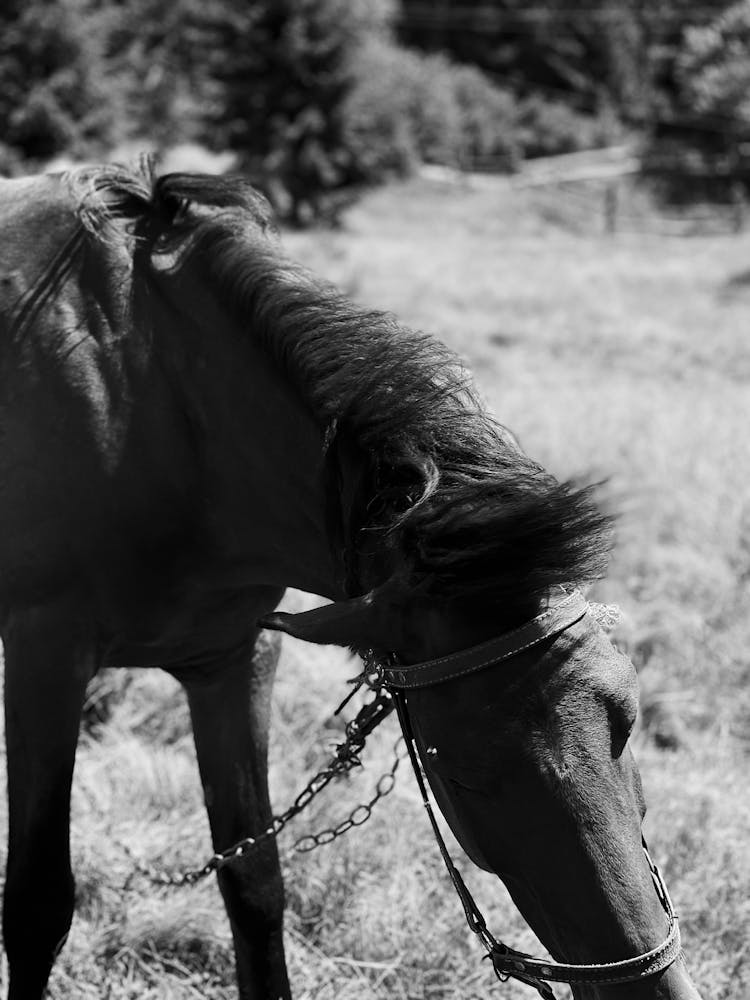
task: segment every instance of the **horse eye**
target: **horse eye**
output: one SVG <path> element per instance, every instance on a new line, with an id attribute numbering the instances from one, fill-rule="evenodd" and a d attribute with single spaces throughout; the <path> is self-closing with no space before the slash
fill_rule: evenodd
<path id="1" fill-rule="evenodd" d="M 606 700 L 607 712 L 611 732 L 612 754 L 615 758 L 620 756 L 632 731 L 636 720 L 638 708 L 638 700 L 636 695 L 633 691 L 627 690 L 616 695 L 610 694 Z"/>

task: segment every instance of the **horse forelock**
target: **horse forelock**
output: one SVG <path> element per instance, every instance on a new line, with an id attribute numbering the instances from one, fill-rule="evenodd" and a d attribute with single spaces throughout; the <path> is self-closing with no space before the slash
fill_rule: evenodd
<path id="1" fill-rule="evenodd" d="M 128 261 L 132 255 L 134 226 L 138 220 L 153 213 L 153 171 L 150 161 L 144 159 L 136 170 L 115 165 L 74 168 L 60 175 L 50 175 L 51 181 L 59 183 L 59 203 L 70 222 L 60 230 L 59 243 L 16 305 L 12 318 L 12 336 L 20 339 L 33 325 L 43 309 L 60 295 L 68 279 L 75 272 L 88 246 L 114 246 L 122 251 L 121 261 Z"/>
<path id="2" fill-rule="evenodd" d="M 143 156 L 136 167 L 131 168 L 117 164 L 78 167 L 67 172 L 63 179 L 74 202 L 78 221 L 83 230 L 100 242 L 129 244 L 135 224 L 153 214 L 155 203 L 153 195 L 155 182 L 153 159 Z"/>
<path id="3" fill-rule="evenodd" d="M 267 202 L 248 184 L 220 178 L 171 174 L 153 183 L 149 212 L 162 221 L 156 231 L 170 245 L 170 237 L 188 247 L 176 268 L 190 261 L 241 327 L 265 349 L 296 387 L 323 431 L 326 448 L 345 435 L 359 450 L 368 466 L 359 508 L 352 520 L 360 531 L 379 532 L 385 544 L 400 554 L 413 579 L 441 597 L 483 602 L 546 592 L 553 585 L 600 576 L 608 548 L 609 518 L 598 510 L 590 489 L 556 481 L 519 450 L 512 435 L 487 412 L 459 358 L 438 340 L 402 326 L 389 314 L 360 307 L 283 255 L 277 243 L 266 238 L 272 224 Z"/>

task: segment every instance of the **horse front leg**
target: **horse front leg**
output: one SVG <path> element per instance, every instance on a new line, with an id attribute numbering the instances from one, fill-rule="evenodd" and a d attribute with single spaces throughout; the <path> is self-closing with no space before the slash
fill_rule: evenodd
<path id="1" fill-rule="evenodd" d="M 267 826 L 271 817 L 267 779 L 267 753 L 271 690 L 280 645 L 276 637 L 263 637 L 248 651 L 213 666 L 210 676 L 178 676 L 187 690 L 200 771 L 215 850 L 221 851 L 243 838 L 256 835 Z M 218 879 L 232 928 L 235 947 L 240 1000 L 284 1000 L 290 996 L 283 946 L 283 886 L 275 841 L 269 840 L 219 871 Z"/>
<path id="2" fill-rule="evenodd" d="M 5 701 L 9 818 L 9 840 L 3 911 L 3 932 L 10 973 L 8 1000 L 38 1000 L 43 994 L 54 959 L 67 938 L 74 907 L 74 884 L 70 865 L 69 832 L 70 793 L 81 711 L 87 683 L 95 671 L 94 644 L 86 629 L 78 623 L 73 609 L 56 607 L 9 614 L 2 629 L 5 649 Z"/>

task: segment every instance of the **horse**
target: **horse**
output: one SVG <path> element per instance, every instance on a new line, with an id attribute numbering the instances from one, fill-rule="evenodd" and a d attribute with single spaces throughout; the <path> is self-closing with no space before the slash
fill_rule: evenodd
<path id="1" fill-rule="evenodd" d="M 590 486 L 553 479 L 487 411 L 457 357 L 431 337 L 405 329 L 391 316 L 357 306 L 285 257 L 267 202 L 243 180 L 155 172 L 141 167 L 106 166 L 0 182 L 0 630 L 4 645 L 9 834 L 2 926 L 9 968 L 9 1000 L 39 1000 L 71 923 L 75 898 L 69 846 L 69 804 L 80 716 L 87 684 L 101 667 L 159 667 L 179 679 L 187 696 L 215 851 L 265 830 L 271 817 L 267 779 L 269 702 L 278 645 L 258 643 L 261 627 L 373 654 L 388 675 L 434 795 L 462 846 L 477 865 L 498 875 L 556 963 L 601 970 L 572 980 L 574 995 L 587 1000 L 696 1000 L 671 915 L 640 839 L 644 800 L 628 741 L 638 706 L 632 663 L 616 651 L 571 586 L 602 575 L 612 526 Z M 239 997 L 249 1000 L 291 997 L 283 950 L 283 889 L 275 840 L 266 837 L 255 850 L 219 867 L 218 880 L 233 934 Z M 330 603 L 294 615 L 273 610 L 288 586 L 319 595 Z M 533 962 L 494 955 L 500 969 L 541 988 Z"/>

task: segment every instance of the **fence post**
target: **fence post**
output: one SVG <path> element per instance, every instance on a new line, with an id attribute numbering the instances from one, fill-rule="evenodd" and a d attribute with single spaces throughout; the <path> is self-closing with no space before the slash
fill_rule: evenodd
<path id="1" fill-rule="evenodd" d="M 746 197 L 743 183 L 738 180 L 734 180 L 731 186 L 731 200 L 733 212 L 733 226 L 735 234 L 743 231 L 745 225 L 746 213 Z"/>
<path id="2" fill-rule="evenodd" d="M 618 183 L 614 181 L 606 185 L 604 193 L 604 215 L 605 233 L 608 235 L 614 235 L 617 227 L 618 198 Z"/>

